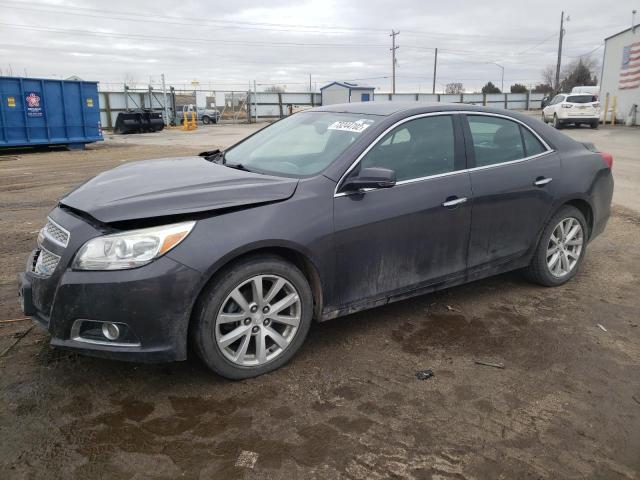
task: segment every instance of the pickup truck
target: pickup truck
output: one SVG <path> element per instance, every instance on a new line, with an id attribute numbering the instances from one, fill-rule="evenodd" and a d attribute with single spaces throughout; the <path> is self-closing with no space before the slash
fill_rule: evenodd
<path id="1" fill-rule="evenodd" d="M 192 112 L 196 112 L 197 121 L 201 121 L 205 125 L 213 123 L 215 124 L 219 122 L 220 118 L 220 112 L 216 109 L 212 109 L 197 107 L 192 104 L 188 104 L 190 105 L 176 106 L 174 122 L 175 125 L 184 124 L 184 113 L 187 112 L 188 119 L 191 119 Z"/>

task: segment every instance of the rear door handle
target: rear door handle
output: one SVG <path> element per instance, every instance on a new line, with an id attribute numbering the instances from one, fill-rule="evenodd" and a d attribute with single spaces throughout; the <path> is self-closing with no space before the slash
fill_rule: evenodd
<path id="1" fill-rule="evenodd" d="M 533 184 L 536 186 L 541 187 L 546 185 L 552 181 L 554 179 L 550 178 L 538 177 L 534 182 Z"/>
<path id="2" fill-rule="evenodd" d="M 466 202 L 468 198 L 464 197 L 459 198 L 455 196 L 451 197 L 448 197 L 445 202 L 442 203 L 442 206 L 448 208 L 453 208 Z"/>

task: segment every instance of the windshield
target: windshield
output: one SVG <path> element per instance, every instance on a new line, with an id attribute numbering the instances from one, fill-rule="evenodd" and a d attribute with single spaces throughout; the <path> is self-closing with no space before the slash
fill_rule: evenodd
<path id="1" fill-rule="evenodd" d="M 256 172 L 297 177 L 313 175 L 322 171 L 353 143 L 365 130 L 373 125 L 380 117 L 373 115 L 352 114 L 328 112 L 300 112 L 284 119 L 258 132 L 243 142 L 225 152 L 225 163 L 229 165 L 240 164 L 243 168 Z"/>
<path id="2" fill-rule="evenodd" d="M 574 103 L 578 103 L 580 104 L 596 102 L 597 100 L 596 96 L 590 95 L 572 95 L 567 98 L 567 102 Z"/>

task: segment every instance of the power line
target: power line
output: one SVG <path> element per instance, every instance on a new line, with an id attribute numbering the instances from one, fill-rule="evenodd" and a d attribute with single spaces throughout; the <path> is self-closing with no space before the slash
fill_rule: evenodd
<path id="1" fill-rule="evenodd" d="M 127 33 L 105 32 L 97 32 L 85 30 L 73 29 L 59 29 L 50 27 L 34 26 L 20 24 L 0 23 L 0 25 L 12 28 L 34 31 L 39 31 L 64 34 L 74 34 L 103 37 L 128 38 L 135 38 L 155 40 L 169 40 L 175 43 L 176 41 L 194 43 L 204 43 L 257 46 L 273 46 L 277 47 L 282 46 L 286 47 L 290 46 L 319 47 L 354 47 L 359 48 L 382 47 L 387 48 L 387 45 L 382 44 L 330 43 L 279 42 L 250 41 L 238 40 L 198 39 L 180 37 L 173 37 L 158 35 L 147 35 Z"/>
<path id="2" fill-rule="evenodd" d="M 601 48 L 604 47 L 604 42 L 593 49 L 585 53 L 578 55 L 564 55 L 565 57 L 572 58 L 578 58 L 588 56 L 590 55 Z"/>
<path id="3" fill-rule="evenodd" d="M 326 33 L 331 30 L 335 33 L 369 32 L 378 34 L 386 31 L 385 29 L 361 27 L 353 27 L 330 25 L 295 25 L 278 23 L 208 20 L 204 22 L 193 17 L 177 17 L 154 14 L 150 15 L 146 12 L 121 13 L 108 10 L 73 6 L 74 11 L 69 11 L 67 6 L 60 6 L 61 10 L 57 9 L 58 5 L 35 2 L 31 2 L 30 5 L 37 5 L 38 8 L 30 7 L 18 2 L 5 1 L 0 4 L 10 5 L 14 9 L 78 16 L 150 23 L 159 23 L 208 27 L 215 26 L 223 26 L 227 28 L 250 29 L 291 33 Z M 448 32 L 433 32 L 413 30 L 405 30 L 409 36 L 420 36 L 442 38 L 460 37 L 465 39 L 474 38 L 492 39 L 498 41 L 509 41 L 513 40 L 526 41 L 537 41 L 537 38 L 509 37 L 467 33 L 459 34 Z M 83 13 L 77 10 L 88 12 L 97 12 L 101 14 Z M 311 30 L 298 30 L 296 29 L 313 29 Z"/>

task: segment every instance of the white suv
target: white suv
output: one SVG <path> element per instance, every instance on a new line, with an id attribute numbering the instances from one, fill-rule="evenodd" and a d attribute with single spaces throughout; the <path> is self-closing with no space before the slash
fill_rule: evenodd
<path id="1" fill-rule="evenodd" d="M 582 124 L 589 124 L 593 129 L 598 128 L 600 116 L 600 106 L 597 96 L 590 94 L 558 94 L 542 111 L 542 120 L 546 123 L 551 121 L 554 127 L 559 129 L 566 124 L 572 123 L 579 127 Z"/>

